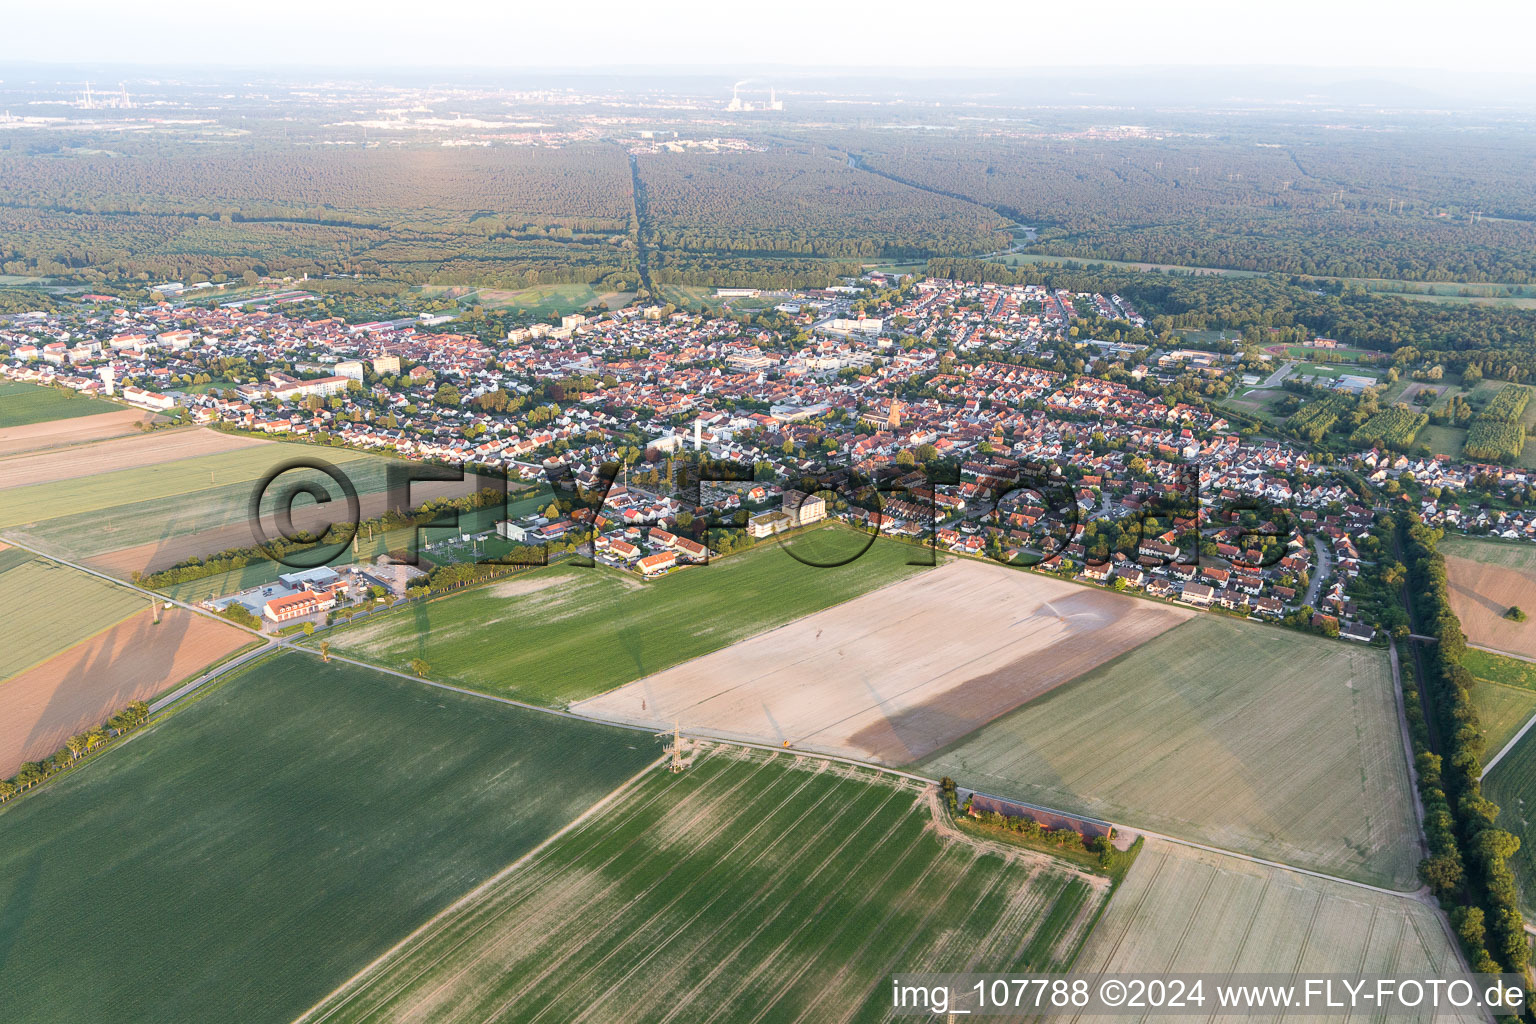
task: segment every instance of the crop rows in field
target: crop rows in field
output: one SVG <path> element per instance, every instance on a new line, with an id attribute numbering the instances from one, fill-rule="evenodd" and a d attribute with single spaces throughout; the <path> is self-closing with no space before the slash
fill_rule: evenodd
<path id="1" fill-rule="evenodd" d="M 1108 890 L 1108 882 L 1041 855 L 978 844 L 934 829 L 931 798 L 918 785 L 847 766 L 795 757 L 706 747 L 694 766 L 678 776 L 656 771 L 617 802 L 432 923 L 305 1018 L 313 1022 L 432 1020 L 438 1024 L 463 1022 L 660 1020 L 732 1022 L 881 1020 L 888 1015 L 888 977 L 896 971 L 1062 970 L 1071 964 Z"/>
<path id="2" fill-rule="evenodd" d="M 1457 977 L 1465 972 L 1434 909 L 1413 898 L 1398 897 L 1154 839 L 1148 843 L 1115 895 L 1084 950 L 1076 969 L 1081 972 L 1190 973 L 1348 974 L 1430 977 Z M 1082 1022 L 1143 1019 L 1137 1014 L 1120 1017 L 1083 1017 Z"/>
<path id="3" fill-rule="evenodd" d="M 184 1024 L 286 1024 L 446 906 L 551 835 L 657 757 L 660 747 L 648 736 L 531 712 L 299 652 L 264 660 L 103 757 L 0 810 L 0 984 L 6 1021 Z"/>
<path id="4" fill-rule="evenodd" d="M 1536 912 L 1536 729 L 1525 735 L 1483 778 L 1483 788 L 1486 796 L 1501 807 L 1497 825 L 1520 837 L 1521 848 L 1508 862 L 1515 872 L 1520 889 L 1522 912 L 1528 917 Z M 1490 755 L 1499 749 L 1489 746 Z"/>
<path id="5" fill-rule="evenodd" d="M 12 547 L 0 552 L 0 622 L 4 622 L 5 643 L 0 646 L 0 681 L 46 659 L 94 633 L 148 607 L 147 600 L 132 591 Z"/>
<path id="6" fill-rule="evenodd" d="M 1418 848 L 1406 762 L 1387 660 L 1381 651 L 1299 635 L 1294 632 L 1209 615 L 1199 616 L 995 721 L 920 763 L 921 770 L 995 795 L 1013 797 L 1385 886 L 1414 889 Z"/>

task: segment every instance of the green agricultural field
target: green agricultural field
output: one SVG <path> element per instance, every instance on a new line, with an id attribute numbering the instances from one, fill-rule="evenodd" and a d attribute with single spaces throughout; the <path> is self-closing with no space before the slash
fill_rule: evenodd
<path id="1" fill-rule="evenodd" d="M 1536 692 L 1536 663 L 1526 661 L 1470 647 L 1462 658 L 1462 664 L 1475 678 L 1492 681 L 1507 687 L 1516 687 Z"/>
<path id="2" fill-rule="evenodd" d="M 428 662 L 431 678 L 533 702 L 561 705 L 593 695 L 765 631 L 922 570 L 906 563 L 925 557 L 921 549 L 880 540 L 861 557 L 842 567 L 826 568 L 804 565 L 771 543 L 649 582 L 613 569 L 554 566 L 499 583 L 394 611 L 333 633 L 331 640 L 337 651 L 404 671 L 415 658 Z M 840 544 L 865 540 L 834 526 L 799 537 L 794 543 L 845 553 Z"/>
<path id="3" fill-rule="evenodd" d="M 1536 545 L 1526 542 L 1471 537 L 1448 533 L 1437 546 L 1442 554 L 1498 566 L 1536 575 Z"/>
<path id="4" fill-rule="evenodd" d="M 0 621 L 5 622 L 5 643 L 0 646 L 0 680 L 4 680 L 56 654 L 135 613 L 148 610 L 148 600 L 133 591 L 12 547 L 0 552 Z"/>
<path id="5" fill-rule="evenodd" d="M 1371 883 L 1414 889 L 1418 847 L 1406 762 L 1387 657 L 1382 651 L 1211 615 L 1197 617 L 1034 701 L 921 762 L 919 770 L 997 795 L 1018 798 Z"/>
<path id="6" fill-rule="evenodd" d="M 1491 681 L 1484 678 L 1475 678 L 1470 691 L 1473 702 L 1477 709 L 1484 737 L 1487 756 L 1491 757 L 1503 748 L 1536 711 L 1536 691 Z"/>
<path id="7" fill-rule="evenodd" d="M 460 302 L 483 305 L 491 309 L 526 310 L 529 315 L 535 317 L 561 316 L 580 311 L 603 300 L 603 296 L 588 284 L 553 284 L 518 290 L 481 289 Z M 616 299 L 619 293 L 605 293 L 612 299 Z"/>
<path id="8" fill-rule="evenodd" d="M 578 816 L 660 754 L 648 736 L 530 712 L 296 652 L 269 659 L 86 767 L 0 810 L 0 979 L 7 1020 L 37 1024 L 96 1022 L 286 1024 L 445 907 Z"/>
<path id="9" fill-rule="evenodd" d="M 16 381 L 0 381 L 0 428 L 121 411 L 127 407 L 107 401 L 84 396 L 70 390 L 42 386 Z"/>
<path id="10" fill-rule="evenodd" d="M 656 771 L 616 803 L 435 921 L 303 1019 L 314 1024 L 354 1021 L 512 1022 L 545 1019 L 578 1022 L 636 1021 L 887 1020 L 890 976 L 895 971 L 1061 971 L 1071 965 L 1108 891 L 1108 882 L 1045 856 L 936 834 L 929 802 L 917 785 L 857 769 L 789 756 L 707 748 L 698 764 L 678 775 Z"/>
<path id="11" fill-rule="evenodd" d="M 1162 841 L 1149 841 L 1099 921 L 1076 966 L 1077 972 L 1263 972 L 1391 974 L 1425 977 L 1465 977 L 1465 971 L 1433 905 Z M 1090 1021 L 1149 1020 L 1139 1015 L 1084 1018 Z M 1462 1017 L 1436 1014 L 1436 1021 L 1480 1020 L 1475 1014 Z"/>
<path id="12" fill-rule="evenodd" d="M 1500 806 L 1497 825 L 1520 837 L 1522 847 L 1510 860 L 1521 889 L 1521 910 L 1528 917 L 1536 914 L 1536 730 L 1529 732 L 1483 776 L 1483 792 L 1486 797 Z M 1490 746 L 1490 758 L 1496 750 Z"/>
<path id="13" fill-rule="evenodd" d="M 385 461 L 354 450 L 275 442 L 225 452 L 124 469 L 93 476 L 25 486 L 0 493 L 0 528 L 56 519 L 95 515 L 109 509 L 154 505 L 168 512 L 200 502 L 210 491 L 223 496 L 223 503 L 235 506 L 243 518 L 250 500 L 252 484 L 278 465 L 295 458 L 319 458 L 339 466 L 360 460 L 381 463 Z M 163 524 L 163 515 L 150 525 L 156 529 Z M 354 479 L 360 493 L 364 487 Z"/>

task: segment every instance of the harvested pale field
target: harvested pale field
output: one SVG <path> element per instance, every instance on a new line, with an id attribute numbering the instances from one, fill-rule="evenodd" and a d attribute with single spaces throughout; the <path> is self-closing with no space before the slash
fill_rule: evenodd
<path id="1" fill-rule="evenodd" d="M 253 640 L 251 635 L 232 626 L 178 608 L 164 609 L 158 626 L 147 608 L 141 613 L 0 684 L 0 777 L 10 777 L 22 762 L 48 756 L 61 747 L 69 736 L 95 727 L 133 700 L 151 698 Z"/>
<path id="2" fill-rule="evenodd" d="M 105 473 L 268 444 L 258 439 L 223 433 L 205 428 L 192 428 L 117 438 L 79 446 L 66 452 L 48 451 L 16 456 L 0 463 L 0 490 L 93 476 Z"/>
<path id="3" fill-rule="evenodd" d="M 1382 975 L 1428 977 L 1464 977 L 1467 973 L 1434 909 L 1414 898 L 1397 897 L 1164 841 L 1150 840 L 1120 886 L 1074 967 L 1080 973 L 1260 973 Z M 1083 1022 L 1148 1019 L 1131 1013 L 1120 1017 L 1079 1017 Z M 1463 1018 L 1441 1015 L 1438 1020 L 1482 1020 L 1476 1013 Z"/>
<path id="4" fill-rule="evenodd" d="M 822 760 L 709 748 L 681 775 L 655 770 L 578 827 L 462 900 L 300 1019 L 307 1022 L 422 1021 L 445 1024 L 554 1020 L 575 1024 L 617 1021 L 739 1022 L 778 1021 L 835 1022 L 886 1020 L 890 1012 L 889 977 L 895 971 L 1063 971 L 1072 964 L 1108 893 L 1108 880 L 1031 851 L 970 840 L 936 824 L 929 795 L 908 781 Z"/>
<path id="5" fill-rule="evenodd" d="M 1197 617 L 919 762 L 921 770 L 991 794 L 1033 802 L 1369 883 L 1409 890 L 1419 886 L 1415 871 L 1420 855 L 1407 764 L 1388 659 L 1377 649 L 1208 614 Z"/>
<path id="6" fill-rule="evenodd" d="M 71 645 L 148 607 L 148 599 L 132 590 L 51 561 L 34 557 L 23 549 L 11 548 L 0 554 L 0 622 L 4 623 L 4 643 L 0 645 L 0 681 L 27 669 L 59 653 Z"/>
<path id="7" fill-rule="evenodd" d="M 1447 554 L 1446 560 L 1451 608 L 1460 620 L 1464 633 L 1470 642 L 1529 657 L 1536 657 L 1536 572 Z M 1503 617 L 1513 605 L 1527 613 L 1527 621 L 1518 623 Z"/>
<path id="8" fill-rule="evenodd" d="M 723 737 L 792 745 L 902 765 L 917 760 L 1034 698 L 1186 620 L 1192 612 L 978 561 L 957 561 L 575 705 L 577 711 L 597 718 L 666 727 L 679 720 L 685 728 Z"/>
<path id="9" fill-rule="evenodd" d="M 82 443 L 138 433 L 138 424 L 153 419 L 154 413 L 133 409 L 120 410 L 63 420 L 47 421 L 0 428 L 0 456 Z"/>

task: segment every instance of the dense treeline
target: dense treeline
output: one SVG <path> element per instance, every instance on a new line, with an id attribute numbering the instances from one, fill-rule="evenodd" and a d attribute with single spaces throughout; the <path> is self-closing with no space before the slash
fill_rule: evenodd
<path id="1" fill-rule="evenodd" d="M 1483 411 L 1471 422 L 1464 447 L 1464 454 L 1470 458 L 1511 463 L 1523 453 L 1526 438 L 1526 431 L 1521 420 L 1529 399 L 1529 389 L 1515 385 L 1505 385 L 1494 397 Z"/>
<path id="2" fill-rule="evenodd" d="M 851 143 L 864 167 L 899 180 L 974 200 L 1041 229 L 1035 252 L 1164 264 L 1417 281 L 1536 282 L 1536 193 L 1528 170 L 1536 148 L 1526 137 L 1478 138 L 1426 128 L 1410 133 L 1341 133 L 1284 128 L 1250 136 L 1225 127 L 1219 135 L 1113 139 L 926 139 L 865 134 Z"/>
<path id="3" fill-rule="evenodd" d="M 1414 412 L 1404 404 L 1399 403 L 1376 413 L 1355 429 L 1350 438 L 1351 442 L 1358 445 L 1385 446 L 1401 451 L 1406 450 L 1418 433 L 1428 422 L 1428 414 Z"/>
<path id="4" fill-rule="evenodd" d="M 1334 394 L 1315 399 L 1304 404 L 1286 420 L 1285 426 L 1288 432 L 1312 445 L 1318 444 L 1348 409 L 1351 403 L 1347 396 Z"/>
<path id="5" fill-rule="evenodd" d="M 292 538 L 275 540 L 265 545 L 230 548 L 205 558 L 194 556 L 165 569 L 146 575 L 134 571 L 133 581 L 151 589 L 160 589 L 237 570 L 252 564 L 311 551 L 315 549 L 346 544 L 354 532 L 352 524 L 335 524 L 321 537 L 300 531 Z M 461 497 L 432 499 L 409 511 L 391 509 L 380 516 L 361 521 L 355 530 L 360 536 L 426 526 L 450 512 L 467 512 L 502 504 L 507 496 L 497 488 L 482 488 L 474 494 Z"/>
<path id="6" fill-rule="evenodd" d="M 1099 267 L 1067 267 L 1045 264 L 1016 267 L 975 259 L 934 258 L 928 261 L 927 272 L 935 276 L 1119 293 L 1131 299 L 1157 332 L 1225 328 L 1241 331 L 1246 342 L 1265 345 L 1296 335 L 1321 335 L 1364 348 L 1393 353 L 1397 360 L 1442 363 L 1445 369 L 1514 382 L 1536 381 L 1536 311 L 1500 307 L 1423 302 L 1373 294 L 1349 285 L 1325 286 L 1273 276 L 1254 278 L 1143 272 Z"/>
<path id="7" fill-rule="evenodd" d="M 1420 875 L 1450 912 L 1475 971 L 1496 971 L 1498 962 L 1511 971 L 1523 971 L 1531 959 L 1514 876 L 1507 859 L 1519 850 L 1520 838 L 1494 826 L 1500 808 L 1481 794 L 1481 780 L 1484 740 L 1471 690 L 1475 680 L 1462 664 L 1467 642 L 1448 600 L 1448 583 L 1444 558 L 1436 549 L 1441 533 L 1425 526 L 1414 513 L 1400 511 L 1395 523 L 1407 557 L 1407 579 L 1420 619 L 1419 627 L 1438 641 L 1420 645 L 1427 678 L 1422 680 L 1432 705 L 1426 710 L 1438 723 L 1444 756 L 1421 752 L 1416 759 L 1425 801 L 1425 824 L 1432 855 L 1420 864 Z"/>
<path id="8" fill-rule="evenodd" d="M 774 149 L 765 152 L 642 155 L 637 161 L 647 200 L 652 241 L 660 248 L 697 253 L 808 256 L 843 259 L 920 258 L 931 255 L 986 252 L 1006 245 L 1005 221 L 989 208 L 906 186 L 852 168 L 833 155 Z"/>
<path id="9" fill-rule="evenodd" d="M 113 740 L 143 725 L 149 718 L 149 707 L 143 700 L 135 700 L 110 718 L 104 725 L 70 737 L 58 751 L 43 760 L 23 763 L 15 776 L 8 780 L 0 779 L 0 804 L 41 783 L 72 765 L 81 758 L 96 751 Z"/>

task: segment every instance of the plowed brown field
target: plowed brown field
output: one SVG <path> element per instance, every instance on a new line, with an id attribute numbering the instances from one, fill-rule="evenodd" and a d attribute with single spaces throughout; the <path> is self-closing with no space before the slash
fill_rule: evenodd
<path id="1" fill-rule="evenodd" d="M 174 608 L 162 611 L 162 622 L 154 625 L 148 609 L 0 684 L 0 778 L 12 776 L 21 763 L 53 754 L 70 735 L 98 726 L 131 701 L 149 698 L 253 640 L 251 634 L 200 615 Z"/>
<path id="2" fill-rule="evenodd" d="M 62 420 L 53 420 L 4 428 L 0 428 L 0 456 L 115 437 L 136 432 L 138 423 L 152 418 L 153 413 L 132 409 Z"/>
<path id="3" fill-rule="evenodd" d="M 1446 555 L 1451 607 L 1461 621 L 1465 634 L 1471 642 L 1529 657 L 1536 657 L 1536 576 L 1513 568 Z M 1503 617 L 1513 605 L 1527 612 L 1527 621 L 1518 623 Z"/>

